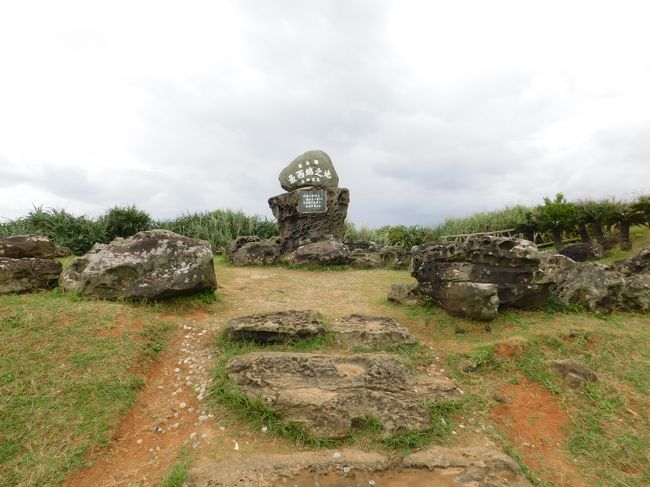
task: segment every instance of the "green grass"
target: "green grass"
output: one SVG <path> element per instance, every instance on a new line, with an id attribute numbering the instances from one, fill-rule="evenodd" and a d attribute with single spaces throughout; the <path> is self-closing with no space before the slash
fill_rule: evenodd
<path id="1" fill-rule="evenodd" d="M 192 457 L 187 449 L 183 449 L 179 455 L 179 460 L 173 464 L 171 468 L 165 473 L 159 487 L 182 487 L 185 483 L 186 478 L 193 461 Z"/>
<path id="2" fill-rule="evenodd" d="M 143 385 L 142 371 L 165 345 L 165 340 L 171 326 L 146 307 L 122 303 L 81 300 L 55 291 L 29 295 L 0 296 L 0 340 L 2 351 L 0 358 L 0 476 L 3 485 L 58 485 L 70 472 L 84 463 L 85 454 L 91 449 L 108 446 L 115 423 L 133 404 L 137 393 Z"/>

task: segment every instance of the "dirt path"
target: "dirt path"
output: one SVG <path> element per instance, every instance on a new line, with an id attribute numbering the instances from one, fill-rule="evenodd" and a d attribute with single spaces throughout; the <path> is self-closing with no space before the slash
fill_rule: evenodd
<path id="1" fill-rule="evenodd" d="M 87 486 L 148 486 L 157 485 L 185 448 L 196 458 L 220 458 L 246 451 L 284 451 L 290 447 L 282 441 L 269 438 L 261 432 L 255 434 L 229 425 L 219 414 L 211 415 L 202 404 L 210 383 L 209 373 L 214 366 L 214 342 L 219 331 L 231 317 L 250 313 L 289 309 L 316 309 L 330 319 L 353 313 L 387 313 L 380 304 L 390 284 L 406 277 L 404 273 L 390 271 L 312 272 L 272 269 L 222 267 L 217 269 L 220 302 L 209 307 L 209 312 L 196 310 L 170 317 L 178 324 L 165 350 L 145 378 L 145 385 L 130 413 L 118 424 L 112 444 L 105 450 L 90 453 L 92 467 L 76 471 L 65 483 L 66 487 Z M 374 279 L 368 279 L 368 272 L 374 272 Z"/>

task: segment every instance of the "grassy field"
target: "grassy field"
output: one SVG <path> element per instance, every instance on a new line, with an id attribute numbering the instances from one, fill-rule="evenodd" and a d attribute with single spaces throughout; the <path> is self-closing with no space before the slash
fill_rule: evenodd
<path id="1" fill-rule="evenodd" d="M 0 455 L 0 485 L 59 485 L 69 472 L 83 464 L 87 452 L 108 445 L 115 424 L 132 405 L 149 366 L 163 348 L 174 322 L 170 313 L 184 302 L 161 305 L 153 305 L 87 300 L 55 291 L 29 295 L 0 296 Z"/>

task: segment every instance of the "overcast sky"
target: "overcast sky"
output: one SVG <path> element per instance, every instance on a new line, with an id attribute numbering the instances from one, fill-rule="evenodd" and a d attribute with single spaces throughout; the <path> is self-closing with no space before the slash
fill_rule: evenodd
<path id="1" fill-rule="evenodd" d="M 25 214 L 33 204 L 66 209 L 77 214 L 97 215 L 115 204 L 135 204 L 158 218 L 226 207 L 271 217 L 267 198 L 283 192 L 276 178 L 284 166 L 305 150 L 323 149 L 331 156 L 343 185 L 351 190 L 350 220 L 360 225 L 435 224 L 443 219 L 517 203 L 538 204 L 543 196 L 563 192 L 571 199 L 614 196 L 627 199 L 650 191 L 650 3 L 643 1 L 387 1 L 325 0 L 189 1 L 19 1 L 0 2 L 0 217 L 11 218 Z"/>

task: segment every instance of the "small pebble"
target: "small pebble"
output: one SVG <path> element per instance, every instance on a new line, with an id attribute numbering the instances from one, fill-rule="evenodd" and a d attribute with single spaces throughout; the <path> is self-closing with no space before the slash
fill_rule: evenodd
<path id="1" fill-rule="evenodd" d="M 340 459 L 342 457 L 341 453 L 337 451 L 333 454 L 332 458 L 336 460 L 336 459 Z"/>
<path id="2" fill-rule="evenodd" d="M 186 407 L 186 403 L 185 402 L 181 402 L 179 405 L 180 410 L 181 409 L 184 409 Z"/>
<path id="3" fill-rule="evenodd" d="M 234 450 L 239 451 L 240 449 L 238 442 L 235 441 Z"/>
<path id="4" fill-rule="evenodd" d="M 142 444 L 143 440 L 140 438 L 138 439 L 137 439 L 136 443 L 138 444 Z"/>

